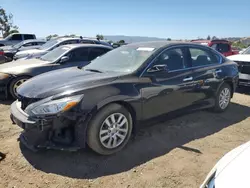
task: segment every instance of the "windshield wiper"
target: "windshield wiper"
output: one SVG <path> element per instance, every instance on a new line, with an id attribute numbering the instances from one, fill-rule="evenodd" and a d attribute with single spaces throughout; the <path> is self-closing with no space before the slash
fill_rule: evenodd
<path id="1" fill-rule="evenodd" d="M 95 69 L 84 69 L 84 70 L 93 72 L 102 73 L 102 71 Z"/>

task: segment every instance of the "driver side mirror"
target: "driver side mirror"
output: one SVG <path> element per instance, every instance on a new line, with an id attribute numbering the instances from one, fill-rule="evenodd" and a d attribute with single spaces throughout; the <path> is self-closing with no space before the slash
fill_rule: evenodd
<path id="1" fill-rule="evenodd" d="M 68 56 L 64 56 L 60 59 L 60 63 L 63 63 L 68 61 L 69 59 L 69 57 Z"/>
<path id="2" fill-rule="evenodd" d="M 163 64 L 159 65 L 155 65 L 147 70 L 148 73 L 161 72 L 168 72 L 168 68 L 166 64 Z"/>

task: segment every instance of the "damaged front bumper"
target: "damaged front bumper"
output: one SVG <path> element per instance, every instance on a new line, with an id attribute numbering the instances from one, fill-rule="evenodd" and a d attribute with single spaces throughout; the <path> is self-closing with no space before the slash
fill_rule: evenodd
<path id="1" fill-rule="evenodd" d="M 81 148 L 79 143 L 79 139 L 74 138 L 75 132 L 80 130 L 76 130 L 77 124 L 76 122 L 68 121 L 63 117 L 52 116 L 44 118 L 31 117 L 25 112 L 21 108 L 21 102 L 17 101 L 11 104 L 11 113 L 10 117 L 13 123 L 16 124 L 23 129 L 23 131 L 20 136 L 19 139 L 25 146 L 33 151 L 36 151 L 43 148 L 48 149 L 53 149 L 66 150 L 75 151 Z M 64 118 L 63 121 L 60 120 Z"/>

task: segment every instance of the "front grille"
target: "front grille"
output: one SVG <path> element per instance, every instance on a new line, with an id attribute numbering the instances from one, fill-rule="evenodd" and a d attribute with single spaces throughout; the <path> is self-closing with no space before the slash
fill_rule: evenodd
<path id="1" fill-rule="evenodd" d="M 239 72 L 245 74 L 250 74 L 250 62 L 234 61 L 239 65 L 238 68 Z"/>
<path id="2" fill-rule="evenodd" d="M 18 99 L 21 103 L 21 109 L 24 110 L 25 110 L 27 106 L 31 104 L 40 100 L 42 99 L 34 98 L 28 98 L 23 96 L 19 96 Z"/>

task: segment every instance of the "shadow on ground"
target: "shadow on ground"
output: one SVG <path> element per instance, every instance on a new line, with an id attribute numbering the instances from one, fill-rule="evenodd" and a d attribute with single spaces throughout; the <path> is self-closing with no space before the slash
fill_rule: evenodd
<path id="1" fill-rule="evenodd" d="M 122 172 L 129 170 L 150 160 L 166 154 L 176 147 L 184 150 L 187 152 L 193 152 L 202 155 L 202 151 L 198 148 L 191 148 L 183 146 L 185 144 L 193 140 L 206 137 L 234 124 L 242 121 L 248 117 L 250 113 L 250 107 L 232 103 L 229 109 L 225 113 L 217 114 L 205 111 L 200 111 L 177 117 L 178 118 L 168 117 L 163 121 L 145 128 L 139 131 L 135 138 L 131 140 L 130 144 L 122 151 L 112 156 L 100 156 L 93 153 L 89 149 L 73 153 L 56 151 L 47 151 L 34 153 L 21 146 L 21 150 L 27 161 L 37 169 L 46 172 L 74 178 L 90 178 L 90 179 Z"/>

